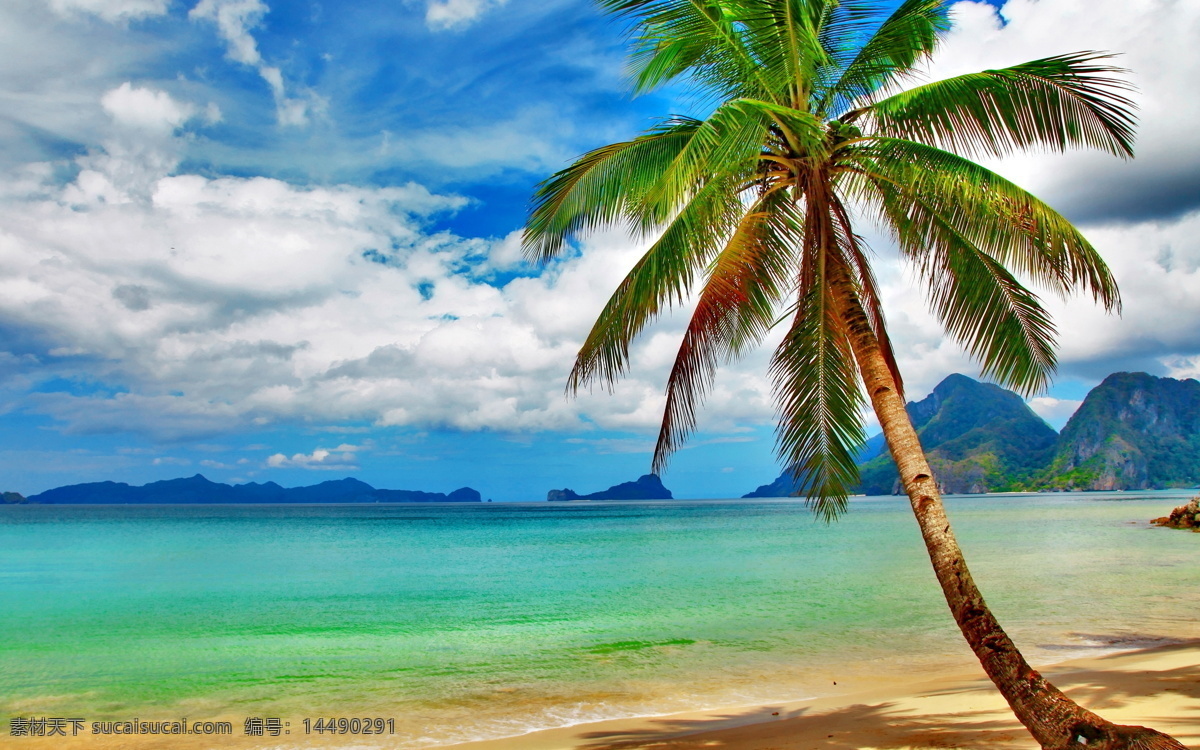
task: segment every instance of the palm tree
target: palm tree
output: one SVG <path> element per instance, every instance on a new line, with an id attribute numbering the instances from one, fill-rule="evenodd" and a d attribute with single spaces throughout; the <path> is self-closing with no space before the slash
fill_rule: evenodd
<path id="1" fill-rule="evenodd" d="M 1044 389 L 1055 367 L 1055 330 L 1048 314 L 1022 278 L 1063 295 L 1082 289 L 1111 312 L 1121 305 L 1115 282 L 1097 252 L 1071 224 L 1043 202 L 967 157 L 1005 155 L 1016 149 L 1086 146 L 1132 157 L 1133 119 L 1126 86 L 1104 55 L 1087 51 L 921 84 L 917 72 L 949 25 L 944 0 L 598 0 L 604 9 L 630 21 L 634 88 L 641 93 L 682 78 L 712 111 L 705 118 L 670 117 L 637 138 L 592 150 L 539 186 L 524 237 L 527 256 L 543 263 L 561 254 L 572 236 L 616 221 L 655 239 L 611 297 L 578 353 L 567 390 L 618 380 L 628 364 L 630 342 L 660 311 L 697 298 L 666 386 L 666 405 L 652 466 L 656 472 L 695 427 L 697 409 L 720 364 L 743 354 L 781 322 L 788 327 L 769 364 L 779 408 L 778 451 L 816 512 L 829 521 L 845 510 L 848 493 L 857 484 L 856 449 L 863 443 L 865 395 L 878 417 L 952 614 L 986 672 L 1043 748 L 1183 748 L 1178 742 L 1149 728 L 1114 725 L 1070 700 L 1029 666 L 984 603 L 951 530 L 933 475 L 905 409 L 903 391 L 866 245 L 853 222 L 871 219 L 886 229 L 924 284 L 929 304 L 946 329 L 980 362 L 983 375 L 1028 394 Z"/>

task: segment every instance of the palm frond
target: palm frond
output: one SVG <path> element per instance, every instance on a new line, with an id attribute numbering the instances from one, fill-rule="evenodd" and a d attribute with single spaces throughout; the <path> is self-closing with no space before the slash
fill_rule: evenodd
<path id="1" fill-rule="evenodd" d="M 703 0 L 600 0 L 600 6 L 613 14 L 633 21 L 630 63 L 635 92 L 642 93 L 653 90 L 685 74 L 723 93 L 726 97 L 747 96 L 772 98 L 773 90 L 763 68 L 746 47 L 742 34 L 740 13 L 743 4 Z"/>
<path id="2" fill-rule="evenodd" d="M 1120 311 L 1120 298 L 1114 278 L 1098 252 L 1069 221 L 1033 195 L 991 171 L 963 157 L 923 144 L 899 139 L 873 138 L 855 146 L 844 155 L 844 163 L 869 176 L 874 183 L 885 183 L 893 190 L 912 196 L 938 215 L 943 223 L 1006 266 L 1063 296 L 1080 289 L 1111 311 Z"/>
<path id="3" fill-rule="evenodd" d="M 848 494 L 860 480 L 855 455 L 865 439 L 861 413 L 864 402 L 852 352 L 828 285 L 819 281 L 803 290 L 790 328 L 773 356 L 770 369 L 780 413 L 777 435 L 778 452 L 783 465 L 790 467 L 800 494 L 817 514 L 830 522 L 846 510 Z"/>
<path id="4" fill-rule="evenodd" d="M 1069 146 L 1089 146 L 1121 156 L 1133 156 L 1134 104 L 1126 95 L 1131 85 L 1113 75 L 1126 71 L 1101 62 L 1112 56 L 1100 53 L 1084 52 L 1036 60 L 1011 67 L 960 76 L 909 89 L 845 115 L 844 120 L 862 116 L 870 120 L 874 134 L 929 143 L 965 153 L 1005 156 L 1015 150 L 1039 147 L 1063 151 Z"/>
<path id="5" fill-rule="evenodd" d="M 661 474 L 670 455 L 679 448 L 695 427 L 697 406 L 711 386 L 719 363 L 740 356 L 747 348 L 760 342 L 772 324 L 776 308 L 784 292 L 792 268 L 794 239 L 800 230 L 798 217 L 789 198 L 780 191 L 762 195 L 742 218 L 737 228 L 710 266 L 706 284 L 699 294 L 696 307 L 680 345 L 666 388 L 667 398 L 651 470 Z"/>
<path id="6" fill-rule="evenodd" d="M 692 136 L 669 163 L 662 167 L 661 174 L 643 197 L 640 207 L 642 213 L 640 229 L 650 230 L 667 218 L 702 184 L 714 175 L 738 175 L 748 182 L 756 178 L 760 170 L 760 158 L 764 143 L 769 139 L 772 126 L 778 128 L 790 141 L 808 148 L 822 148 L 825 140 L 822 124 L 809 114 L 764 101 L 743 98 L 730 101 L 720 106 L 695 128 Z"/>
<path id="7" fill-rule="evenodd" d="M 932 52 L 940 36 L 948 30 L 949 23 L 946 0 L 903 0 L 864 42 L 860 38 L 849 45 L 852 57 L 840 65 L 828 82 L 822 86 L 814 110 L 822 114 L 837 114 L 853 101 L 875 94 L 909 71 Z M 863 8 L 863 14 L 873 21 L 879 7 Z"/>
<path id="8" fill-rule="evenodd" d="M 783 134 L 791 149 L 799 153 L 803 153 L 813 158 L 822 158 L 826 156 L 829 148 L 824 123 L 810 112 L 779 104 L 746 98 L 742 98 L 729 103 L 726 107 L 747 116 L 755 115 L 773 122 Z"/>
<path id="9" fill-rule="evenodd" d="M 660 179 L 662 174 L 691 141 L 703 123 L 695 119 L 675 118 L 638 138 L 605 146 L 587 153 L 567 168 L 556 173 L 537 187 L 523 239 L 524 249 L 530 260 L 544 262 L 559 254 L 570 236 L 638 215 L 645 196 Z"/>
<path id="10" fill-rule="evenodd" d="M 880 211 L 904 254 L 913 261 L 928 290 L 931 308 L 949 334 L 956 338 L 981 365 L 983 375 L 1027 395 L 1043 391 L 1056 367 L 1056 330 L 1037 296 L 1022 285 L 1002 264 L 957 230 L 940 213 L 937 206 L 928 205 L 920 196 L 894 189 L 890 184 L 877 183 Z"/>
<path id="11" fill-rule="evenodd" d="M 712 179 L 689 201 L 618 286 L 598 317 L 578 354 L 568 380 L 567 390 L 572 393 L 594 382 L 610 384 L 622 375 L 628 362 L 630 343 L 644 327 L 665 309 L 684 301 L 696 276 L 709 262 L 725 238 L 733 231 L 746 207 L 738 198 L 739 180 Z"/>
<path id="12" fill-rule="evenodd" d="M 816 71 L 831 64 L 822 41 L 826 22 L 844 3 L 834 0 L 777 0 L 769 2 L 748 2 L 743 12 L 746 46 L 764 71 L 766 79 L 778 94 L 775 101 L 797 109 L 809 110 L 808 96 Z"/>

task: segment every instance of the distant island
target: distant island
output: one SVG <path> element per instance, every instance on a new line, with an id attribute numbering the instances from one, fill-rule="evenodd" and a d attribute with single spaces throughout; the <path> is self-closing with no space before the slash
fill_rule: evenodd
<path id="1" fill-rule="evenodd" d="M 1144 373 L 1115 372 L 1089 392 L 1060 434 L 1055 432 L 1014 392 L 958 374 L 949 375 L 925 398 L 906 407 L 944 493 L 961 494 L 1015 491 L 1136 490 L 1200 486 L 1200 382 L 1157 377 Z M 466 486 L 449 493 L 379 489 L 352 477 L 304 487 L 285 488 L 273 482 L 230 485 L 211 481 L 199 474 L 191 477 L 154 482 L 139 487 L 111 481 L 69 485 L 26 497 L 16 492 L 0 492 L 0 505 L 28 503 L 52 504 L 199 503 L 361 503 L 482 502 L 481 493 Z M 900 493 L 899 476 L 880 434 L 864 443 L 858 455 L 861 481 L 853 491 L 871 496 Z M 674 499 L 655 473 L 582 495 L 569 488 L 549 490 L 546 501 Z M 746 494 L 745 498 L 786 497 L 796 493 L 797 482 L 787 469 L 777 479 Z"/>
<path id="2" fill-rule="evenodd" d="M 305 487 L 285 488 L 273 482 L 232 485 L 210 481 L 198 473 L 193 477 L 159 481 L 137 486 L 109 481 L 71 485 L 48 490 L 21 500 L 9 500 L 9 495 L 21 496 L 16 493 L 4 493 L 4 501 L 46 504 L 198 504 L 221 503 L 370 503 L 481 502 L 481 494 L 468 486 L 446 494 L 420 491 L 377 489 L 366 483 L 352 478 L 328 481 Z"/>
<path id="3" fill-rule="evenodd" d="M 547 495 L 547 501 L 555 502 L 577 500 L 635 500 L 658 499 L 673 499 L 671 491 L 666 488 L 656 474 L 646 474 L 631 482 L 626 482 L 615 485 L 607 489 L 585 495 L 580 495 L 568 488 L 560 490 L 550 490 Z"/>
<path id="4" fill-rule="evenodd" d="M 1011 491 L 1079 490 L 1137 490 L 1173 487 L 1194 487 L 1200 484 L 1200 382 L 1121 372 L 1110 375 L 1087 395 L 1060 435 L 1035 414 L 1018 394 L 956 373 L 943 380 L 926 399 L 908 404 L 908 411 L 944 492 L 960 494 Z M 871 495 L 899 493 L 898 473 L 880 435 L 869 440 L 859 458 L 861 482 L 855 491 Z M 743 497 L 781 497 L 793 494 L 797 485 L 788 470 L 770 484 L 761 486 Z"/>

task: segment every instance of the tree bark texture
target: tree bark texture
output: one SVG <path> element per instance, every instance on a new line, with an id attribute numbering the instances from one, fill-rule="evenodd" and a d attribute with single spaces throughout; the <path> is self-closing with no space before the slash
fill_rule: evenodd
<path id="1" fill-rule="evenodd" d="M 986 672 L 1008 702 L 1017 718 L 1046 750 L 1064 750 L 1077 748 L 1187 750 L 1184 746 L 1168 736 L 1144 727 L 1115 725 L 1074 702 L 1029 665 L 987 607 L 972 578 L 949 523 L 936 481 L 875 334 L 869 323 L 847 268 L 832 262 L 828 277 L 840 318 L 845 325 L 863 381 L 914 512 L 933 567 L 955 621 Z"/>

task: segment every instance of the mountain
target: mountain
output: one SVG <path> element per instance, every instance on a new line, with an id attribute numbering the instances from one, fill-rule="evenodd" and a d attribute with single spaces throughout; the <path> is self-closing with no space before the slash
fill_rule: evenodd
<path id="1" fill-rule="evenodd" d="M 49 504 L 125 504 L 270 503 L 362 503 L 385 502 L 481 502 L 481 495 L 475 490 L 465 487 L 447 494 L 417 491 L 376 489 L 357 479 L 349 478 L 328 481 L 308 487 L 285 488 L 273 482 L 232 485 L 213 482 L 198 474 L 191 477 L 160 481 L 138 486 L 108 481 L 64 486 L 29 497 L 27 502 Z"/>
<path id="2" fill-rule="evenodd" d="M 6 491 L 4 492 L 0 492 L 0 503 L 7 504 L 21 504 L 29 502 L 26 498 L 19 493 Z"/>
<path id="3" fill-rule="evenodd" d="M 753 491 L 742 496 L 746 498 L 763 498 L 786 497 L 790 496 L 797 491 L 797 484 L 793 479 L 789 471 L 785 471 L 771 483 L 759 486 Z M 868 439 L 860 450 L 855 462 L 860 465 L 886 452 L 887 448 L 884 436 L 880 433 Z"/>
<path id="4" fill-rule="evenodd" d="M 1024 400 L 1014 392 L 955 373 L 942 381 L 925 400 L 907 405 L 908 411 L 943 493 L 974 493 L 1022 489 L 1051 461 L 1058 438 L 1057 433 L 1030 409 Z M 861 466 L 861 491 L 866 494 L 889 494 L 899 491 L 899 476 L 889 455 L 881 455 Z"/>
<path id="5" fill-rule="evenodd" d="M 1043 471 L 1053 456 L 1058 436 L 1017 394 L 992 384 L 982 383 L 955 373 L 942 381 L 926 399 L 907 404 L 907 409 L 943 491 L 949 493 L 975 493 L 1023 488 Z M 865 447 L 860 464 L 861 482 L 856 491 L 870 495 L 899 492 L 898 474 L 891 457 L 883 450 L 881 436 L 875 436 Z M 788 471 L 774 482 L 760 487 L 745 497 L 787 496 L 796 490 Z"/>
<path id="6" fill-rule="evenodd" d="M 604 490 L 586 495 L 579 495 L 570 489 L 556 490 L 550 490 L 547 495 L 547 501 L 594 500 L 632 500 L 655 499 L 673 499 L 672 492 L 663 486 L 659 477 L 655 474 L 648 474 L 640 477 L 635 481 L 621 483 Z"/>
<path id="7" fill-rule="evenodd" d="M 1142 373 L 1114 373 L 1091 391 L 1064 428 L 1052 463 L 1041 479 L 1045 487 L 1058 489 L 1114 490 L 1193 486 L 1200 482 L 1200 382 L 1157 377 Z"/>

